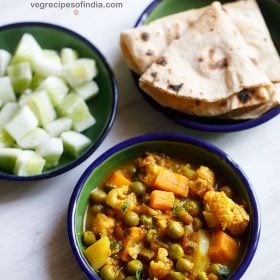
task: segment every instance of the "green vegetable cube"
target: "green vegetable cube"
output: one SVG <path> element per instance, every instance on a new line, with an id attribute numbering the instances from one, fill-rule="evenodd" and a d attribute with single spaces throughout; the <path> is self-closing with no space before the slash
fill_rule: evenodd
<path id="1" fill-rule="evenodd" d="M 9 172 L 13 172 L 14 168 L 15 168 L 16 162 L 18 157 L 22 151 L 22 150 L 15 148 L 0 148 L 0 169 Z"/>
<path id="2" fill-rule="evenodd" d="M 72 63 L 64 66 L 63 69 L 63 75 L 66 80 L 70 86 L 74 87 L 83 84 L 83 83 L 91 81 L 97 74 L 97 70 L 95 62 L 93 59 L 85 58 L 81 58 L 83 59 L 79 59 Z"/>
<path id="3" fill-rule="evenodd" d="M 59 138 L 50 138 L 50 139 L 44 142 L 43 142 L 37 147 L 36 152 L 43 157 L 46 161 L 46 167 L 51 168 L 49 167 L 54 167 L 58 165 L 61 155 L 62 157 L 63 151 L 63 143 L 61 139 Z"/>
<path id="4" fill-rule="evenodd" d="M 26 149 L 35 149 L 43 142 L 49 139 L 49 136 L 47 132 L 41 128 L 35 128 L 24 136 L 19 140 L 18 139 L 17 143 L 21 148 Z"/>
<path id="5" fill-rule="evenodd" d="M 62 64 L 60 60 L 55 59 L 51 58 L 44 53 L 43 52 L 41 53 L 36 55 L 33 62 L 34 68 L 34 72 L 39 76 L 45 77 L 52 76 L 52 75 L 55 76 L 60 77 L 62 73 Z"/>
<path id="6" fill-rule="evenodd" d="M 44 91 L 39 91 L 34 93 L 29 99 L 28 97 L 27 103 L 30 108 L 39 120 L 39 125 L 41 126 L 45 126 L 56 119 L 56 113 L 52 105 L 51 101 L 47 92 L 43 90 Z"/>
<path id="7" fill-rule="evenodd" d="M 7 148 L 12 147 L 15 143 L 14 139 L 9 135 L 5 129 L 1 129 L 3 130 L 0 130 L 0 148 Z"/>
<path id="8" fill-rule="evenodd" d="M 17 158 L 14 170 L 14 174 L 20 176 L 31 176 L 40 175 L 43 171 L 43 169 L 45 165 L 45 161 L 43 158 L 33 151 L 26 150 L 21 152 Z"/>
<path id="9" fill-rule="evenodd" d="M 96 123 L 95 119 L 91 114 L 86 103 L 85 102 L 82 97 L 75 93 L 71 93 L 66 96 L 66 98 L 58 105 L 57 109 L 58 113 L 62 116 L 65 116 L 71 118 L 73 122 L 73 127 L 75 131 L 81 132 L 85 130 L 90 127 Z"/>
<path id="10" fill-rule="evenodd" d="M 7 70 L 7 68 L 10 62 L 11 58 L 11 54 L 5 50 L 2 50 L 1 48 L 0 53 L 0 77 L 5 75 Z"/>
<path id="11" fill-rule="evenodd" d="M 5 76 L 6 77 L 0 77 L 0 99 L 3 104 L 4 104 L 8 102 L 12 102 L 16 100 L 16 97 L 12 86 L 11 81 L 9 77 Z"/>
<path id="12" fill-rule="evenodd" d="M 74 88 L 74 91 L 78 94 L 85 100 L 87 100 L 91 98 L 96 96 L 99 91 L 99 88 L 95 81 L 90 81 Z"/>
<path id="13" fill-rule="evenodd" d="M 36 117 L 33 112 L 32 112 L 28 106 L 23 106 L 23 107 L 19 109 L 12 119 L 11 121 L 6 124 L 5 129 L 14 140 L 18 141 L 24 136 L 36 127 L 38 126 L 38 121 Z"/>
<path id="14" fill-rule="evenodd" d="M 18 93 L 22 93 L 24 90 L 28 88 L 31 82 L 32 78 L 32 74 L 31 67 L 29 62 L 23 62 L 21 63 L 12 65 L 8 67 L 8 74 L 11 80 L 11 82 L 15 91 Z"/>
<path id="15" fill-rule="evenodd" d="M 61 135 L 61 133 L 71 130 L 72 124 L 72 120 L 69 118 L 64 117 L 66 118 L 61 118 L 56 120 L 51 123 L 47 124 L 45 128 L 47 132 L 48 132 L 50 136 L 56 137 Z"/>
<path id="16" fill-rule="evenodd" d="M 42 50 L 40 46 L 34 37 L 30 34 L 25 33 L 22 37 L 18 45 L 14 56 L 12 59 L 12 64 L 15 64 L 23 62 L 30 62 L 33 67 L 33 62 L 36 56 L 37 56 L 42 53 Z"/>
<path id="17" fill-rule="evenodd" d="M 65 152 L 72 156 L 77 157 L 90 145 L 91 141 L 89 138 L 82 134 L 74 131 L 69 131 L 61 134 L 61 139 L 62 137 Z"/>
<path id="18" fill-rule="evenodd" d="M 58 105 L 64 98 L 67 94 L 69 89 L 68 88 L 66 84 L 62 79 L 52 76 L 51 76 L 42 82 L 38 88 L 38 90 L 46 90 L 48 93 L 51 100 L 52 104 L 54 107 Z"/>
<path id="19" fill-rule="evenodd" d="M 60 64 L 62 63 L 61 59 L 57 51 L 48 49 L 45 49 L 41 52 L 43 52 L 44 57 L 53 62 L 53 63 Z"/>
<path id="20" fill-rule="evenodd" d="M 63 65 L 65 65 L 70 64 L 74 62 L 78 59 L 78 55 L 77 51 L 74 50 L 70 48 L 63 48 L 61 51 L 61 57 Z"/>
<path id="21" fill-rule="evenodd" d="M 4 105 L 0 112 L 0 129 L 2 129 L 12 118 L 15 114 L 19 108 L 18 104 L 13 102 L 9 102 Z"/>
<path id="22" fill-rule="evenodd" d="M 33 92 L 31 89 L 26 89 L 20 96 L 18 100 L 18 105 L 21 106 L 27 105 L 27 103 L 28 99 L 32 96 Z"/>

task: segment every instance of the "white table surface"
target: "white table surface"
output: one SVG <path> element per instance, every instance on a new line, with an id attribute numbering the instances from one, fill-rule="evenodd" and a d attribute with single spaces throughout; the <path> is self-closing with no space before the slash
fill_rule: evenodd
<path id="1" fill-rule="evenodd" d="M 279 255 L 280 247 L 279 235 L 280 229 L 280 185 L 279 181 L 280 165 L 280 117 L 275 118 L 264 125 L 242 132 L 220 134 L 197 132 L 180 127 L 153 109 L 142 99 L 133 83 L 129 72 L 121 57 L 118 44 L 120 31 L 133 25 L 138 16 L 151 0 L 121 0 L 124 6 L 122 9 L 92 9 L 80 10 L 80 15 L 74 15 L 72 10 L 37 10 L 30 7 L 31 0 L 0 0 L 0 25 L 22 21 L 43 21 L 63 25 L 76 31 L 88 38 L 100 49 L 108 60 L 119 82 L 119 108 L 115 123 L 107 138 L 93 155 L 85 162 L 73 170 L 63 175 L 45 181 L 28 183 L 20 183 L 0 181 L 0 280 L 72 280 L 85 279 L 73 256 L 69 245 L 66 228 L 66 218 L 69 199 L 76 182 L 87 166 L 99 155 L 115 144 L 130 137 L 151 132 L 182 132 L 208 141 L 216 145 L 231 155 L 233 159 L 241 165 L 253 183 L 259 200 L 262 217 L 262 227 L 260 241 L 257 252 L 249 268 L 242 279 L 247 280 L 279 280 L 280 259 Z"/>

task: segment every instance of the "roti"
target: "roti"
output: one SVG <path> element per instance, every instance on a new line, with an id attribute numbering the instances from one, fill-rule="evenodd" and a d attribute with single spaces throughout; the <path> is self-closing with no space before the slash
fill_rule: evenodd
<path id="1" fill-rule="evenodd" d="M 173 41 L 163 53 L 146 71 L 140 78 L 140 87 L 150 95 L 153 87 L 153 92 L 158 91 L 163 95 L 169 95 L 174 98 L 182 97 L 186 99 L 197 100 L 204 102 L 214 102 L 226 100 L 233 95 L 248 89 L 255 89 L 259 87 L 270 85 L 270 81 L 263 70 L 255 62 L 256 58 L 252 56 L 246 43 L 241 35 L 228 17 L 220 3 L 214 2 L 202 15 L 198 21 L 192 25 L 186 33 L 178 39 Z"/>
<path id="2" fill-rule="evenodd" d="M 207 7 L 198 9 L 190 10 L 156 20 L 147 25 L 132 29 L 122 32 L 120 40 L 121 47 L 124 59 L 132 70 L 139 74 L 144 73 L 147 68 L 162 55 L 163 52 L 172 41 L 180 37 L 189 30 L 190 26 L 195 23 L 198 19 L 205 11 Z M 246 0 L 244 1 L 238 1 L 223 5 L 229 16 L 236 27 L 243 37 L 250 48 L 250 52 L 253 53 L 259 66 L 265 71 L 268 77 L 272 82 L 276 82 L 280 81 L 280 59 L 262 15 L 258 6 L 255 0 Z"/>

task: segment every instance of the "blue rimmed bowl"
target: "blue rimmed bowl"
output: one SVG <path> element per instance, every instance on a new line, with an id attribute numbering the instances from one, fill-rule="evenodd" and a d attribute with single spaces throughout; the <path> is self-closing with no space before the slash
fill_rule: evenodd
<path id="1" fill-rule="evenodd" d="M 176 123 L 186 127 L 198 130 L 216 132 L 230 132 L 248 129 L 262 124 L 277 116 L 280 112 L 280 106 L 273 108 L 259 117 L 255 119 L 238 121 L 234 120 L 226 120 L 204 117 L 191 116 L 162 106 L 147 94 L 141 90 L 138 83 L 139 77 L 136 73 L 132 73 L 133 78 L 141 94 L 148 103 L 154 108 L 165 115 Z M 152 21 L 165 16 L 184 11 L 195 8 L 199 8 L 210 4 L 213 0 L 178 0 L 174 2 L 173 0 L 154 0 L 143 12 L 138 19 L 134 27 L 138 27 L 142 25 L 150 23 Z M 269 29 L 273 40 L 279 51 L 280 49 L 280 35 L 277 28 L 280 26 L 280 0 L 266 0 L 268 1 L 259 0 L 258 2 Z M 232 2 L 224 0 L 220 2 Z"/>
<path id="2" fill-rule="evenodd" d="M 68 215 L 68 232 L 70 244 L 75 257 L 82 270 L 89 279 L 99 280 L 98 276 L 89 264 L 83 254 L 84 247 L 82 243 L 82 235 L 84 228 L 84 223 L 90 194 L 94 188 L 98 187 L 111 172 L 130 161 L 142 155 L 146 152 L 164 153 L 168 155 L 187 160 L 188 159 L 211 167 L 218 173 L 225 177 L 238 195 L 245 203 L 250 216 L 250 223 L 246 233 L 243 250 L 239 261 L 235 269 L 229 279 L 234 280 L 239 280 L 250 264 L 257 248 L 260 232 L 260 214 L 256 196 L 250 183 L 243 171 L 240 168 L 228 155 L 216 147 L 200 140 L 185 136 L 181 134 L 169 133 L 159 133 L 140 136 L 127 140 L 111 148 L 90 165 L 80 178 L 74 190 L 69 204 Z"/>
<path id="3" fill-rule="evenodd" d="M 0 170 L 0 179 L 19 181 L 30 181 L 49 178 L 63 173 L 77 166 L 89 157 L 98 147 L 104 139 L 112 126 L 116 114 L 118 98 L 118 93 L 117 84 L 113 73 L 108 63 L 102 54 L 90 41 L 78 34 L 64 27 L 48 23 L 34 22 L 21 22 L 0 27 L 0 49 L 4 49 L 13 54 L 20 39 L 24 33 L 28 33 L 32 34 L 44 49 L 51 49 L 59 51 L 65 47 L 73 48 L 78 51 L 80 57 L 84 57 L 93 58 L 96 62 L 98 71 L 98 75 L 95 79 L 100 89 L 98 95 L 93 99 L 87 102 L 89 109 L 96 119 L 96 124 L 82 133 L 92 140 L 91 145 L 77 158 L 73 158 L 63 155 L 58 166 L 51 169 L 45 169 L 41 175 L 24 177 L 5 173 Z"/>

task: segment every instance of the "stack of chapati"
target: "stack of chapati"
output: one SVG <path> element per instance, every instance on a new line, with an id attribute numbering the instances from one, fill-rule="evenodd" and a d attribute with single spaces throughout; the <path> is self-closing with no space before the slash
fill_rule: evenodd
<path id="1" fill-rule="evenodd" d="M 173 15 L 157 20 L 147 25 L 125 31 L 121 35 L 121 46 L 124 58 L 130 68 L 140 75 L 140 87 L 155 100 L 162 105 L 190 115 L 205 116 L 239 119 L 245 119 L 256 118 L 273 107 L 280 104 L 280 59 L 258 6 L 255 0 L 245 0 L 222 5 L 218 2 L 213 2 L 210 6 Z"/>

